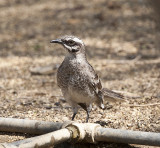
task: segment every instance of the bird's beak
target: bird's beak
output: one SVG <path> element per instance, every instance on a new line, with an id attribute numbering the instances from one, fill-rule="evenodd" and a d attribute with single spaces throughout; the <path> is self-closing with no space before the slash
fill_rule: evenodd
<path id="1" fill-rule="evenodd" d="M 62 44 L 62 40 L 61 39 L 57 39 L 55 40 L 51 40 L 50 43 L 57 43 Z"/>

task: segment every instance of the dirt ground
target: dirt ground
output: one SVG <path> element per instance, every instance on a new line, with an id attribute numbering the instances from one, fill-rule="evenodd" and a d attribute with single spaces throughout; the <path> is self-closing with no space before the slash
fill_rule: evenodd
<path id="1" fill-rule="evenodd" d="M 155 45 L 155 37 L 156 33 L 152 10 L 146 6 L 142 0 L 94 0 L 90 1 L 82 0 L 72 0 L 68 1 L 62 0 L 27 0 L 23 1 L 19 0 L 1 0 L 0 3 L 0 103 L 0 113 L 1 117 L 9 117 L 25 119 L 32 119 L 57 122 L 62 122 L 66 120 L 70 120 L 72 115 L 72 110 L 64 100 L 56 83 L 56 72 L 59 65 L 63 60 L 66 51 L 57 45 L 50 45 L 50 40 L 58 38 L 59 36 L 71 34 L 79 37 L 85 42 L 87 50 L 87 56 L 89 61 L 101 78 L 104 87 L 114 90 L 131 93 L 135 96 L 140 96 L 133 98 L 128 98 L 129 104 L 113 104 L 105 102 L 106 109 L 104 111 L 94 106 L 91 113 L 89 122 L 100 123 L 102 126 L 107 127 L 140 131 L 160 132 L 160 105 L 149 105 L 141 107 L 129 107 L 129 105 L 142 105 L 160 103 L 160 57 Z M 48 75 L 35 75 L 31 74 L 30 69 L 35 67 L 53 65 L 54 70 L 52 74 Z M 0 142 L 9 142 L 27 137 L 28 135 L 9 133 L 0 133 Z M 147 148 L 149 146 L 139 146 L 101 143 L 95 146 L 86 146 L 99 148 L 110 147 L 143 147 Z M 77 122 L 85 122 L 86 114 L 81 108 L 75 119 Z"/>

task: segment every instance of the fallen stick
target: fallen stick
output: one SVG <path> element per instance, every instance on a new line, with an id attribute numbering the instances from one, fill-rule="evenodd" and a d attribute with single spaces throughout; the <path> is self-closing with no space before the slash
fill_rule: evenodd
<path id="1" fill-rule="evenodd" d="M 156 146 L 160 146 L 160 133 L 144 132 L 138 131 L 124 130 L 120 129 L 102 128 L 100 125 L 91 123 L 77 123 L 73 122 L 66 125 L 62 127 L 65 128 L 54 132 L 53 132 L 43 135 L 18 141 L 10 143 L 0 143 L 0 148 L 36 148 L 41 148 L 53 146 L 59 143 L 64 142 L 69 140 L 75 143 L 82 142 L 95 143 L 99 141 L 108 142 L 122 143 L 133 144 L 147 145 Z"/>
<path id="2" fill-rule="evenodd" d="M 3 148 L 45 148 L 50 147 L 55 145 L 66 141 L 70 139 L 71 135 L 70 131 L 67 129 L 60 129 L 62 130 L 55 131 L 50 133 L 35 137 L 22 140 L 10 143 L 4 143 L 0 144 L 0 148 L 2 147 Z"/>
<path id="3" fill-rule="evenodd" d="M 17 132 L 21 133 L 38 134 L 44 134 L 49 132 L 54 131 L 61 129 L 62 125 L 63 124 L 58 122 L 56 123 L 43 121 L 33 120 L 23 119 L 7 118 L 0 117 L 0 131 L 7 132 Z"/>
<path id="4" fill-rule="evenodd" d="M 112 142 L 119 143 L 136 144 L 145 145 L 156 146 L 160 146 L 160 133 L 146 132 L 136 131 L 126 130 L 118 129 L 104 128 L 101 128 L 97 129 L 97 132 L 95 136 L 95 139 L 98 141 Z"/>

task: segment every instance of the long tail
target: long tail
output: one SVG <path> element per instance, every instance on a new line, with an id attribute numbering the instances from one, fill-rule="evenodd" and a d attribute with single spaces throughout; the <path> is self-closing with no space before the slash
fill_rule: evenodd
<path id="1" fill-rule="evenodd" d="M 110 90 L 106 88 L 104 88 L 103 87 L 102 92 L 104 96 L 104 99 L 108 101 L 115 102 L 126 102 L 126 101 L 123 95 L 120 94 Z"/>

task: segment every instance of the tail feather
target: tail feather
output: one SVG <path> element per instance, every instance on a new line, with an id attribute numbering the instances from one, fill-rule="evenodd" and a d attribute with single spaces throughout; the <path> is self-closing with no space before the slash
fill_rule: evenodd
<path id="1" fill-rule="evenodd" d="M 108 100 L 106 101 L 117 102 L 125 102 L 126 101 L 123 95 L 120 94 L 110 90 L 106 88 L 104 88 L 103 87 L 102 92 L 104 96 L 104 99 Z"/>

